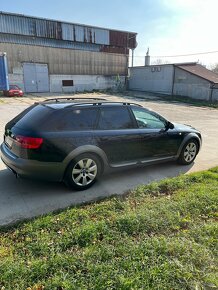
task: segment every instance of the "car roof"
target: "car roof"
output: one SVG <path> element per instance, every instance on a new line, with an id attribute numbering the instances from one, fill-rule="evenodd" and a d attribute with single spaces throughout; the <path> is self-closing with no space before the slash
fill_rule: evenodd
<path id="1" fill-rule="evenodd" d="M 99 98 L 50 98 L 52 99 L 47 99 L 41 102 L 37 102 L 34 104 L 39 104 L 56 109 L 67 108 L 65 107 L 82 106 L 96 106 L 109 105 L 113 106 L 124 105 L 124 106 L 129 105 L 133 105 L 141 107 L 143 107 L 137 103 L 127 102 L 109 101 L 105 99 Z"/>

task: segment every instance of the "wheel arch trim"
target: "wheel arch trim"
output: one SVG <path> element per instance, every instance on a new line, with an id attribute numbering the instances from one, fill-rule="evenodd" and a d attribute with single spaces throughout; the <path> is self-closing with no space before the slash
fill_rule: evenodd
<path id="1" fill-rule="evenodd" d="M 93 145 L 83 145 L 85 146 L 80 146 L 78 147 L 67 155 L 63 162 L 65 167 L 65 171 L 71 161 L 78 156 L 85 153 L 94 154 L 100 157 L 103 164 L 102 163 L 103 167 L 104 167 L 108 165 L 108 160 L 106 155 L 104 151 L 98 147 Z"/>
<path id="2" fill-rule="evenodd" d="M 178 149 L 176 157 L 179 157 L 180 154 L 183 148 L 183 147 L 189 140 L 194 139 L 198 142 L 199 146 L 197 154 L 199 152 L 202 144 L 202 141 L 200 137 L 195 133 L 190 133 L 188 134 L 187 134 L 180 145 L 179 149 Z"/>

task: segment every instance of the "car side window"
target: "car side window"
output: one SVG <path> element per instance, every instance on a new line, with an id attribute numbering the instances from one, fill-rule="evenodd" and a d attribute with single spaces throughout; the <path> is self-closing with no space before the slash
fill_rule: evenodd
<path id="1" fill-rule="evenodd" d="M 132 107 L 132 110 L 137 122 L 139 128 L 156 129 L 161 129 L 165 128 L 165 124 L 164 120 L 161 120 L 161 117 L 152 112 L 150 112 L 141 108 Z"/>
<path id="2" fill-rule="evenodd" d="M 100 109 L 100 114 L 99 118 L 98 129 L 103 130 L 126 129 L 134 127 L 132 121 L 129 111 L 127 107 L 105 107 Z"/>
<path id="3" fill-rule="evenodd" d="M 76 131 L 93 130 L 97 119 L 97 110 L 94 108 L 78 108 L 71 110 L 67 110 L 63 113 L 58 116 L 54 116 L 52 120 L 50 120 L 48 127 L 54 129 L 58 131 L 61 130 L 72 131 Z"/>

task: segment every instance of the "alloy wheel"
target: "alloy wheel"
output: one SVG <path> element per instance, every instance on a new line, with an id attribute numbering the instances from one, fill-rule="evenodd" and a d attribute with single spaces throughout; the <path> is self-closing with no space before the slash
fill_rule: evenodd
<path id="1" fill-rule="evenodd" d="M 192 161 L 192 159 L 193 161 L 197 153 L 197 147 L 195 143 L 194 142 L 190 142 L 190 144 L 189 142 L 185 148 L 184 153 L 184 160 L 188 163 Z"/>
<path id="2" fill-rule="evenodd" d="M 83 187 L 88 185 L 94 181 L 97 175 L 98 168 L 96 163 L 93 159 L 89 158 L 85 158 L 78 161 L 73 168 L 72 173 L 72 178 L 76 185 Z"/>

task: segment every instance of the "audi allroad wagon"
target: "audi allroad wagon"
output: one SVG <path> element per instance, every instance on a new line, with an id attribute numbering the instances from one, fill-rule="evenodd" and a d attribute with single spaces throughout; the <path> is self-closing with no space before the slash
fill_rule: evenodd
<path id="1" fill-rule="evenodd" d="M 6 166 L 18 176 L 58 181 L 64 181 L 68 186 L 78 190 L 86 189 L 93 185 L 106 168 L 115 168 L 127 166 L 144 165 L 168 161 L 177 160 L 180 164 L 187 165 L 193 162 L 199 152 L 202 141 L 200 132 L 190 126 L 170 122 L 160 115 L 153 111 L 145 108 L 138 104 L 123 102 L 110 102 L 103 99 L 77 98 L 58 98 L 36 103 L 25 110 L 5 125 L 4 141 L 1 147 L 1 157 Z"/>

